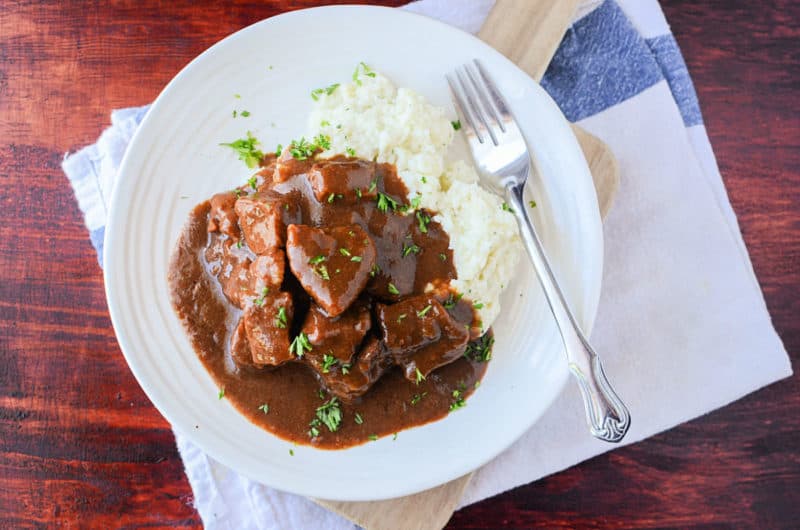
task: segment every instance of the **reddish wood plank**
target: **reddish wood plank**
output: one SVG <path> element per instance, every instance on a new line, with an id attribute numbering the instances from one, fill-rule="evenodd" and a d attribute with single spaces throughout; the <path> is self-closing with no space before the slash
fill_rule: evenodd
<path id="1" fill-rule="evenodd" d="M 109 108 L 149 103 L 172 76 L 202 50 L 237 29 L 285 10 L 314 5 L 317 1 L 243 1 L 225 5 L 180 1 L 166 3 L 21 1 L 0 3 L 0 203 L 7 221 L 0 226 L 0 527 L 200 527 L 171 431 L 136 383 L 118 349 L 106 310 L 101 273 L 69 187 L 59 167 L 63 152 L 93 141 L 108 121 Z M 800 516 L 800 384 L 796 377 L 764 389 L 728 407 L 639 444 L 594 459 L 566 471 L 456 512 L 449 528 L 615 527 L 790 527 Z M 800 353 L 800 174 L 799 8 L 795 1 L 778 0 L 766 6 L 755 2 L 666 0 L 662 4 L 694 78 L 714 148 L 771 314 L 795 364 Z"/>

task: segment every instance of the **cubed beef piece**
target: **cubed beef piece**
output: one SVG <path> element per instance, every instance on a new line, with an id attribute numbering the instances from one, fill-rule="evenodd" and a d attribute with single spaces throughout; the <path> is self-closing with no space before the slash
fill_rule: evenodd
<path id="1" fill-rule="evenodd" d="M 356 302 L 347 311 L 337 317 L 330 317 L 318 305 L 312 305 L 303 324 L 302 332 L 306 334 L 313 349 L 305 354 L 305 359 L 314 370 L 321 374 L 334 373 L 342 373 L 342 366 L 349 368 L 351 361 L 361 344 L 366 334 L 371 327 L 371 317 L 368 305 Z"/>
<path id="2" fill-rule="evenodd" d="M 239 218 L 239 226 L 250 249 L 256 254 L 264 254 L 274 248 L 283 246 L 285 239 L 285 227 L 283 223 L 279 204 L 260 195 L 240 197 L 235 204 L 235 210 Z"/>
<path id="3" fill-rule="evenodd" d="M 237 214 L 235 210 L 235 204 L 237 200 L 237 193 L 234 191 L 229 191 L 216 194 L 211 197 L 209 201 L 211 205 L 208 222 L 208 232 L 220 232 L 234 239 L 238 239 L 239 235 L 239 230 L 237 224 Z"/>
<path id="4" fill-rule="evenodd" d="M 345 401 L 351 401 L 367 392 L 375 383 L 392 365 L 392 359 L 387 353 L 381 341 L 371 337 L 358 355 L 356 361 L 349 366 L 346 374 L 341 371 L 324 373 L 319 373 L 318 376 L 321 382 L 330 393 Z"/>
<path id="5" fill-rule="evenodd" d="M 267 365 L 278 366 L 294 358 L 290 351 L 289 330 L 291 326 L 293 315 L 293 302 L 289 293 L 275 292 L 266 295 L 247 307 L 243 315 L 247 339 L 250 346 L 253 362 L 257 366 Z"/>
<path id="6" fill-rule="evenodd" d="M 305 225 L 290 225 L 287 229 L 287 241 L 286 250 L 291 270 L 307 293 L 331 316 L 337 316 L 343 313 L 356 299 L 365 287 L 376 258 L 375 245 L 367 233 L 357 225 L 328 228 L 316 228 Z"/>
<path id="7" fill-rule="evenodd" d="M 463 355 L 469 338 L 469 332 L 464 325 L 456 321 L 432 295 L 421 295 L 405 299 L 393 305 L 378 305 L 378 316 L 387 350 L 397 364 L 403 367 L 407 380 L 416 381 L 418 370 L 424 377 L 435 369 L 451 362 Z"/>
<path id="8" fill-rule="evenodd" d="M 230 338 L 230 349 L 231 357 L 238 366 L 253 366 L 254 364 L 249 344 L 247 338 L 246 328 L 244 319 L 240 318 Z"/>
<path id="9" fill-rule="evenodd" d="M 360 200 L 373 200 L 377 195 L 377 183 L 375 173 L 375 165 L 367 161 L 352 159 L 334 159 L 330 160 L 317 161 L 307 173 L 307 178 L 317 200 L 321 202 L 352 204 Z"/>
<path id="10" fill-rule="evenodd" d="M 248 272 L 251 263 L 249 258 L 231 252 L 227 252 L 222 256 L 220 272 L 217 276 L 223 291 L 228 300 L 237 307 L 242 308 L 246 305 L 248 298 L 252 296 L 252 291 L 250 287 L 250 278 Z"/>
<path id="11" fill-rule="evenodd" d="M 278 183 L 284 182 L 293 176 L 298 174 L 305 173 L 314 165 L 313 156 L 301 160 L 296 158 L 292 154 L 292 146 L 287 146 L 276 160 L 273 178 L 273 182 Z"/>
<path id="12" fill-rule="evenodd" d="M 275 290 L 279 289 L 284 279 L 285 267 L 285 252 L 277 247 L 259 256 L 250 264 L 249 269 L 250 290 L 255 294 L 259 296 L 263 293 L 265 288 L 271 290 Z"/>

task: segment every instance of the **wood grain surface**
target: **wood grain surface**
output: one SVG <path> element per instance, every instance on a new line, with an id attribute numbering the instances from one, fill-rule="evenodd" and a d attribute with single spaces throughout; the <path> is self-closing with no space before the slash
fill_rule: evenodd
<path id="1" fill-rule="evenodd" d="M 107 314 L 101 274 L 69 186 L 59 166 L 64 153 L 90 143 L 108 123 L 108 109 L 148 103 L 180 68 L 210 45 L 237 29 L 282 11 L 318 4 L 311 1 L 235 2 L 223 7 L 211 2 L 49 2 L 20 0 L 0 3 L 0 201 L 6 221 L 0 226 L 0 528 L 77 527 L 83 528 L 200 527 L 170 429 L 142 392 L 122 358 Z M 800 519 L 800 385 L 797 375 L 699 419 L 638 444 L 593 459 L 571 469 L 456 512 L 448 528 L 660 527 L 795 527 Z M 661 2 L 695 81 L 711 141 L 775 325 L 796 366 L 800 354 L 800 51 L 800 5 L 790 0 L 770 2 L 669 0 Z"/>

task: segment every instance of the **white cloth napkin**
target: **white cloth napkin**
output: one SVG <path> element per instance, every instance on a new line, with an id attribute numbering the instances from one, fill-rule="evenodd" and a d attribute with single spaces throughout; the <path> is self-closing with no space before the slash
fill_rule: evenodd
<path id="1" fill-rule="evenodd" d="M 585 1 L 542 82 L 569 118 L 607 142 L 620 163 L 621 188 L 605 224 L 605 270 L 599 311 L 592 339 L 616 387 L 631 408 L 633 423 L 625 443 L 632 443 L 706 413 L 792 373 L 787 354 L 773 328 L 706 135 L 692 84 L 678 49 L 656 0 Z M 208 457 L 179 433 L 175 436 L 195 498 L 195 505 L 208 529 L 353 528 L 353 524 L 306 499 L 249 481 Z M 466 505 L 555 472 L 614 448 L 588 436 L 578 391 L 570 384 L 547 414 L 512 447 L 475 473 L 461 504 Z M 110 195 L 124 150 L 147 107 L 114 111 L 111 125 L 97 143 L 65 158 L 63 167 L 72 184 L 96 248 L 102 256 L 102 238 Z M 405 8 L 440 19 L 471 32 L 478 31 L 494 0 L 465 3 L 454 0 L 422 0 Z"/>

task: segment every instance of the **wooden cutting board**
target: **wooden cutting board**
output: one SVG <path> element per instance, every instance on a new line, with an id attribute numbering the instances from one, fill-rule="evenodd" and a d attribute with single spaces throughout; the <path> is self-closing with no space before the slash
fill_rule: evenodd
<path id="1" fill-rule="evenodd" d="M 568 27 L 577 7 L 578 0 L 497 0 L 478 36 L 513 61 L 535 79 L 540 80 Z M 344 502 L 313 499 L 318 504 L 343 516 L 368 530 L 417 530 L 440 529 L 447 523 L 458 504 L 471 477 L 471 473 L 440 486 L 409 496 L 382 501 L 360 502 Z M 616 160 L 607 146 L 599 139 L 574 124 L 573 129 L 589 166 L 597 193 L 601 214 L 604 218 L 610 207 L 619 183 L 619 173 Z"/>

